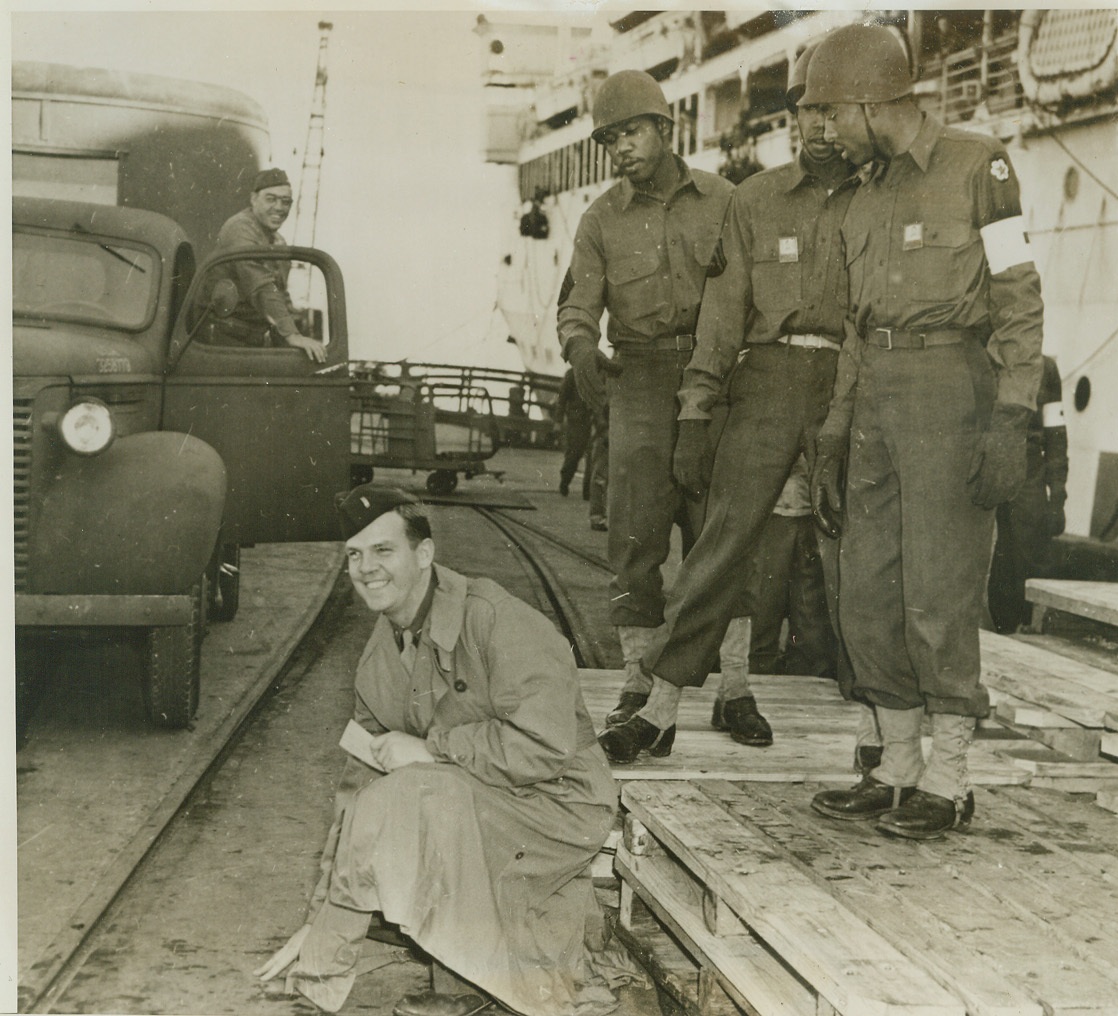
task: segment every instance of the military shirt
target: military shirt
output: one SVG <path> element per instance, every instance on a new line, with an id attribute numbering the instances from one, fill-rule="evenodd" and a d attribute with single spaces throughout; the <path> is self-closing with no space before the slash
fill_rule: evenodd
<path id="1" fill-rule="evenodd" d="M 844 432 L 848 429 L 862 340 L 874 328 L 922 331 L 970 329 L 983 339 L 995 370 L 998 402 L 1035 408 L 1040 377 L 1043 312 L 1039 278 L 1025 239 L 1017 178 L 1000 140 L 947 126 L 927 114 L 910 148 L 868 174 L 854 196 L 842 229 L 850 287 L 848 338 L 841 352 L 832 411 L 824 432 Z"/>
<path id="2" fill-rule="evenodd" d="M 720 238 L 721 257 L 715 259 L 721 272 L 707 281 L 696 333 L 696 349 L 686 369 L 680 395 L 680 419 L 711 419 L 711 409 L 745 345 L 774 343 L 783 334 L 816 334 L 841 342 L 847 307 L 847 289 L 839 230 L 854 192 L 853 180 L 844 181 L 829 194 L 827 186 L 813 171 L 805 155 L 793 162 L 750 176 L 735 189 Z"/>
<path id="3" fill-rule="evenodd" d="M 298 333 L 287 289 L 287 281 L 291 264 L 288 259 L 262 261 L 239 261 L 220 270 L 236 284 L 242 302 L 234 312 L 234 317 L 250 324 L 260 322 L 275 329 L 276 333 L 284 338 Z M 228 219 L 219 231 L 214 253 L 224 253 L 238 248 L 253 247 L 286 246 L 283 237 L 261 225 L 249 209 L 243 209 Z"/>
<path id="4" fill-rule="evenodd" d="M 561 294 L 558 312 L 558 334 L 565 353 L 573 340 L 585 338 L 598 345 L 602 312 L 609 310 L 607 338 L 614 345 L 639 345 L 659 337 L 693 333 L 707 273 L 734 185 L 725 178 L 689 167 L 676 156 L 681 181 L 668 201 L 638 190 L 624 178 L 595 200 L 583 215 L 576 232 L 570 269 Z"/>

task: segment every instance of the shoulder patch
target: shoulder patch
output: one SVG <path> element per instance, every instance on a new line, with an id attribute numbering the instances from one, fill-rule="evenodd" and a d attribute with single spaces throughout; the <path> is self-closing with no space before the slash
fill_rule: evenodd
<path id="1" fill-rule="evenodd" d="M 992 177 L 999 182 L 1006 182 L 1009 178 L 1009 168 L 1007 162 L 1002 158 L 997 158 L 991 161 L 990 168 L 990 172 Z"/>

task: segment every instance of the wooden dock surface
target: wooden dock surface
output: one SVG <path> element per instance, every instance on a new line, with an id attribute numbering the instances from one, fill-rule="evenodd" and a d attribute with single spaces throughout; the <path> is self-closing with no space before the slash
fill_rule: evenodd
<path id="1" fill-rule="evenodd" d="M 683 694 L 676 745 L 669 757 L 617 767 L 625 829 L 612 837 L 594 873 L 616 875 L 621 933 L 684 1012 L 705 1016 L 745 1013 L 766 1016 L 872 1016 L 1034 1016 L 1118 1013 L 1118 816 L 1095 805 L 1095 790 L 1118 787 L 1118 769 L 1100 757 L 1094 762 L 1077 761 L 1009 728 L 984 725 L 970 755 L 977 811 L 970 827 L 929 843 L 887 839 L 866 823 L 831 822 L 810 810 L 811 795 L 825 787 L 852 785 L 853 734 L 857 707 L 842 700 L 833 682 L 809 677 L 753 676 L 757 703 L 774 728 L 774 745 L 763 750 L 739 745 L 709 726 L 717 679 Z M 621 690 L 619 671 L 582 671 L 583 696 L 598 728 Z"/>

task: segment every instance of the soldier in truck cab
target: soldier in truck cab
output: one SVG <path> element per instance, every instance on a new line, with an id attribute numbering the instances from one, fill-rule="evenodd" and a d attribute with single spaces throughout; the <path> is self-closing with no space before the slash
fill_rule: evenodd
<path id="1" fill-rule="evenodd" d="M 311 361 L 324 362 L 327 354 L 322 343 L 301 333 L 295 319 L 287 285 L 290 261 L 282 260 L 240 261 L 222 267 L 219 271 L 236 284 L 239 301 L 230 314 L 214 323 L 211 340 L 220 345 L 261 347 L 285 345 L 304 350 Z M 255 177 L 248 207 L 229 217 L 219 232 L 214 253 L 219 254 L 240 248 L 287 245 L 277 231 L 287 219 L 292 203 L 292 191 L 287 175 L 282 169 L 270 168 L 259 172 Z"/>

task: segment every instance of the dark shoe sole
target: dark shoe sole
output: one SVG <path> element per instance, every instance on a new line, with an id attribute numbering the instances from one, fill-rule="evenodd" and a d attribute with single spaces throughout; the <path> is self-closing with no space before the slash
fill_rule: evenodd
<path id="1" fill-rule="evenodd" d="M 770 747 L 773 743 L 772 737 L 766 738 L 748 738 L 731 731 L 731 738 L 737 743 L 751 747 Z"/>
<path id="2" fill-rule="evenodd" d="M 828 818 L 841 821 L 857 822 L 861 821 L 874 820 L 892 810 L 891 806 L 883 809 L 868 812 L 856 813 L 829 810 L 824 806 L 819 804 L 813 800 L 810 805 L 814 811 Z"/>

